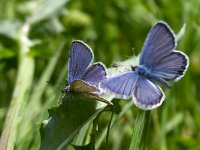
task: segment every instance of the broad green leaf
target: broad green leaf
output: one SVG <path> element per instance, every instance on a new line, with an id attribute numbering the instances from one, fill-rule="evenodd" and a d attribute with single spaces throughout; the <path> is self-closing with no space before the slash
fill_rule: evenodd
<path id="1" fill-rule="evenodd" d="M 74 137 L 79 131 L 84 124 L 97 112 L 96 107 L 96 101 L 84 96 L 85 95 L 71 94 L 67 94 L 65 98 L 63 99 L 63 103 L 58 107 L 53 108 L 49 110 L 49 117 L 48 121 L 43 122 L 42 126 L 41 126 L 40 130 L 42 141 L 40 149 L 43 150 L 57 150 L 65 148 L 65 147 L 71 143 Z"/>

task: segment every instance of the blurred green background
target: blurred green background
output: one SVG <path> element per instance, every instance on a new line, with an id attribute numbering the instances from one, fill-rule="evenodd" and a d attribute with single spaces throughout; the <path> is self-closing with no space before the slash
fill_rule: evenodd
<path id="1" fill-rule="evenodd" d="M 168 149 L 200 149 L 200 51 L 200 0 L 194 0 L 186 1 L 180 0 L 143 0 L 139 1 L 135 0 L 86 0 L 88 1 L 80 0 L 34 0 L 30 1 L 22 0 L 1 0 L 0 3 L 0 100 L 0 133 L 2 133 L 7 112 L 12 99 L 20 96 L 22 100 L 11 105 L 16 105 L 16 114 L 13 126 L 17 125 L 16 140 L 14 148 L 18 150 L 31 149 L 38 149 L 40 144 L 39 124 L 48 117 L 47 109 L 57 105 L 60 99 L 61 91 L 65 85 L 67 74 L 67 66 L 69 47 L 72 40 L 77 39 L 82 40 L 92 47 L 95 55 L 95 61 L 102 61 L 108 67 L 115 61 L 121 61 L 130 58 L 133 54 L 132 48 L 134 48 L 134 54 L 138 55 L 141 51 L 144 40 L 153 24 L 159 20 L 165 20 L 177 34 L 185 22 L 186 26 L 184 35 L 178 44 L 177 49 L 186 53 L 190 59 L 190 65 L 186 74 L 179 82 L 173 84 L 173 88 L 169 90 L 164 88 L 166 95 L 166 100 L 161 107 L 152 111 L 151 116 L 151 121 L 146 145 L 147 149 L 163 150 Z M 138 110 L 133 104 L 116 122 L 110 131 L 109 144 L 109 149 L 117 150 L 124 149 L 128 149 L 130 144 L 134 123 Z M 102 119 L 102 127 L 108 118 L 105 115 Z M 129 101 L 121 101 L 122 108 Z M 98 149 L 103 149 L 105 143 L 101 143 Z M 14 98 L 12 98 L 13 91 L 15 91 Z M 20 94 L 23 88 L 22 95 L 16 95 Z"/>

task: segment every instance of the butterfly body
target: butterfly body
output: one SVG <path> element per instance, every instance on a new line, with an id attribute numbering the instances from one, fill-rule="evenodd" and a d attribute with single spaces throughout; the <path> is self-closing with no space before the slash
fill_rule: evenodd
<path id="1" fill-rule="evenodd" d="M 159 83 L 163 85 L 164 85 L 169 88 L 171 87 L 169 83 L 164 79 L 160 76 L 156 74 L 155 74 L 150 70 L 152 69 L 149 69 L 146 67 L 142 65 L 135 67 L 135 70 L 134 68 L 135 73 L 139 75 L 139 76 L 147 79 L 155 83 Z"/>

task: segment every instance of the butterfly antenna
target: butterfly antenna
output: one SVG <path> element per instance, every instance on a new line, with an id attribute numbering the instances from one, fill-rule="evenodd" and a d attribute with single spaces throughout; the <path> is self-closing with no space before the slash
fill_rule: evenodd
<path id="1" fill-rule="evenodd" d="M 61 86 L 66 86 L 62 83 L 60 83 L 56 81 L 57 82 L 50 81 L 46 81 L 47 84 L 51 84 L 49 83 L 55 84 L 55 83 Z"/>

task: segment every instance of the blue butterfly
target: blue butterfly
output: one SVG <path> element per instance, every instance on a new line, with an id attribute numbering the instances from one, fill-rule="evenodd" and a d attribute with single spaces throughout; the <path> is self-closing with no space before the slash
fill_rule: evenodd
<path id="1" fill-rule="evenodd" d="M 99 97 L 98 93 L 100 92 L 99 88 L 99 84 L 101 81 L 106 79 L 106 70 L 103 64 L 99 62 L 92 65 L 91 64 L 92 61 L 94 57 L 92 50 L 88 45 L 83 42 L 79 40 L 74 40 L 71 45 L 70 50 L 69 58 L 68 71 L 68 83 L 66 87 L 62 90 L 63 95 L 65 96 L 68 92 L 73 93 L 78 93 L 93 99 L 104 102 L 105 103 L 110 104 L 112 103 L 108 101 L 100 97 Z"/>
<path id="2" fill-rule="evenodd" d="M 174 50 L 176 47 L 176 39 L 174 33 L 167 23 L 162 21 L 158 21 L 153 27 L 150 31 L 145 41 L 140 58 L 139 62 L 139 66 L 133 67 L 132 66 L 132 70 L 117 74 L 105 80 L 101 84 L 101 88 L 110 92 L 114 93 L 115 97 L 128 99 L 132 97 L 134 103 L 139 109 L 147 110 L 155 108 L 161 105 L 165 98 L 165 95 L 162 90 L 157 84 L 161 84 L 169 88 L 170 86 L 169 81 L 176 81 L 183 77 L 187 69 L 189 64 L 189 60 L 187 56 L 182 52 Z"/>

